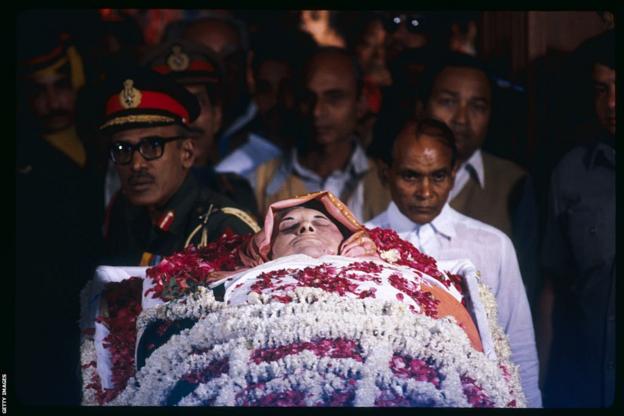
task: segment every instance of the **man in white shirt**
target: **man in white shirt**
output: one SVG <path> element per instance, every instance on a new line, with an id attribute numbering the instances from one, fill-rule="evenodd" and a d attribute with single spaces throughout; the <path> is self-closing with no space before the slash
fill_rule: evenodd
<path id="1" fill-rule="evenodd" d="M 382 173 L 390 188 L 392 200 L 386 211 L 371 220 L 366 226 L 393 229 L 423 252 L 439 260 L 453 260 L 465 258 L 471 260 L 479 271 L 483 280 L 492 290 L 496 297 L 498 309 L 498 321 L 508 337 L 512 351 L 512 361 L 519 366 L 522 385 L 530 407 L 541 407 L 542 403 L 538 382 L 538 362 L 531 314 L 515 251 L 510 239 L 502 232 L 491 226 L 463 215 L 451 208 L 447 202 L 457 169 L 457 151 L 453 134 L 445 124 L 434 119 L 415 120 L 395 115 L 395 130 L 390 137 L 395 137 L 394 143 L 385 156 L 385 166 Z"/>

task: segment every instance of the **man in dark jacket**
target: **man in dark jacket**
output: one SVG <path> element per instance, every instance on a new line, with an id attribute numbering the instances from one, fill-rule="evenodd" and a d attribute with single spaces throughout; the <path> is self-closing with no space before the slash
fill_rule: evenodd
<path id="1" fill-rule="evenodd" d="M 111 138 L 111 154 L 121 181 L 121 190 L 110 204 L 105 226 L 106 262 L 115 265 L 153 265 L 162 258 L 191 244 L 200 245 L 213 241 L 228 230 L 239 234 L 250 233 L 258 230 L 255 220 L 246 212 L 234 206 L 228 199 L 200 186 L 190 171 L 196 156 L 196 143 L 193 138 L 195 133 L 190 127 L 200 113 L 197 98 L 169 78 L 153 71 L 136 69 L 127 71 L 112 79 L 108 89 L 105 116 L 101 130 Z"/>

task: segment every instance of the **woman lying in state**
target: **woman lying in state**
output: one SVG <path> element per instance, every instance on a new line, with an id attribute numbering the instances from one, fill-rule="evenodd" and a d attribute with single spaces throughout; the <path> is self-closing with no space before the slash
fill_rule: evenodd
<path id="1" fill-rule="evenodd" d="M 329 406 L 395 406 L 516 407 L 525 403 L 515 366 L 509 361 L 509 347 L 496 323 L 496 310 L 492 295 L 482 286 L 469 262 L 438 264 L 392 233 L 382 229 L 366 230 L 342 203 L 329 192 L 320 192 L 271 204 L 262 230 L 229 252 L 238 266 L 225 272 L 214 271 L 216 262 L 191 252 L 195 260 L 168 259 L 147 273 L 146 283 L 156 295 L 171 284 L 171 276 L 203 275 L 201 284 L 184 296 L 159 304 L 150 298 L 137 320 L 137 371 L 111 405 Z M 461 276 L 439 270 L 440 266 Z"/>

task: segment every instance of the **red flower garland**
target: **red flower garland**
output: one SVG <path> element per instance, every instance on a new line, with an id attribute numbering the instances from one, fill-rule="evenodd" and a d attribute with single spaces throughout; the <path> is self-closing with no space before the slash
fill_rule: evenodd
<path id="1" fill-rule="evenodd" d="M 494 404 L 485 393 L 480 386 L 477 385 L 475 380 L 468 376 L 464 375 L 459 377 L 462 383 L 463 391 L 472 407 L 494 407 Z"/>
<path id="2" fill-rule="evenodd" d="M 440 375 L 436 369 L 423 360 L 401 355 L 395 353 L 390 362 L 390 368 L 394 374 L 401 378 L 413 378 L 418 381 L 426 381 L 432 383 L 438 389 L 440 389 Z"/>
<path id="3" fill-rule="evenodd" d="M 102 389 L 99 378 L 96 373 L 89 387 L 95 388 L 98 403 L 103 404 L 110 401 L 126 388 L 128 379 L 135 374 L 134 363 L 134 353 L 136 338 L 136 320 L 141 311 L 142 279 L 136 276 L 126 280 L 107 284 L 104 291 L 104 295 L 108 309 L 108 317 L 97 317 L 96 321 L 105 324 L 110 333 L 104 338 L 104 347 L 108 349 L 111 356 L 113 389 Z"/>
<path id="4" fill-rule="evenodd" d="M 238 252 L 243 242 L 250 238 L 252 234 L 244 236 L 233 234 L 229 229 L 217 240 L 199 249 L 191 245 L 182 251 L 166 257 L 157 265 L 147 270 L 146 275 L 153 281 L 154 285 L 146 294 L 153 293 L 153 297 L 167 301 L 179 298 L 193 291 L 197 286 L 205 285 L 211 274 L 216 271 L 232 271 L 242 266 L 239 260 Z"/>
<path id="5" fill-rule="evenodd" d="M 363 361 L 361 354 L 361 348 L 356 341 L 339 338 L 333 339 L 324 338 L 311 342 L 297 342 L 273 348 L 255 349 L 250 356 L 250 360 L 257 364 L 264 362 L 270 362 L 278 360 L 288 355 L 298 354 L 303 351 L 308 350 L 312 352 L 319 357 L 323 357 L 328 356 L 332 358 L 351 358 L 359 362 Z"/>
<path id="6" fill-rule="evenodd" d="M 205 383 L 214 378 L 229 371 L 229 358 L 226 358 L 218 360 L 214 360 L 210 362 L 207 366 L 199 370 L 193 371 L 182 376 L 181 379 L 191 384 L 198 385 L 196 384 Z"/>

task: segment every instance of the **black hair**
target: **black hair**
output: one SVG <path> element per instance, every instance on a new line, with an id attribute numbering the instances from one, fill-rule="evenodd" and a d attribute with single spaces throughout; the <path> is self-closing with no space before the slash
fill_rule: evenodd
<path id="1" fill-rule="evenodd" d="M 426 105 L 431 97 L 433 86 L 436 79 L 443 70 L 449 67 L 464 67 L 474 69 L 482 72 L 486 77 L 490 86 L 492 97 L 494 96 L 495 87 L 494 76 L 486 64 L 479 59 L 470 55 L 456 52 L 447 52 L 440 55 L 433 55 L 431 63 L 427 65 L 423 74 L 419 95 L 424 105 Z"/>
<path id="2" fill-rule="evenodd" d="M 615 69 L 615 30 L 608 30 L 582 42 L 572 54 L 568 57 L 567 66 L 569 69 L 561 81 L 569 85 L 574 85 L 575 87 L 569 95 L 573 93 L 576 98 L 565 103 L 570 106 L 574 103 L 575 108 L 569 108 L 573 115 L 570 120 L 576 121 L 572 124 L 576 129 L 581 118 L 586 122 L 595 118 L 595 87 L 593 77 L 594 65 L 599 64 Z M 578 133 L 574 129 L 571 134 Z M 568 90 L 571 87 L 566 86 Z"/>
<path id="3" fill-rule="evenodd" d="M 613 69 L 615 69 L 615 30 L 608 30 L 585 41 L 578 47 L 576 52 L 579 63 L 585 70 L 592 71 L 595 64 L 601 64 Z"/>

